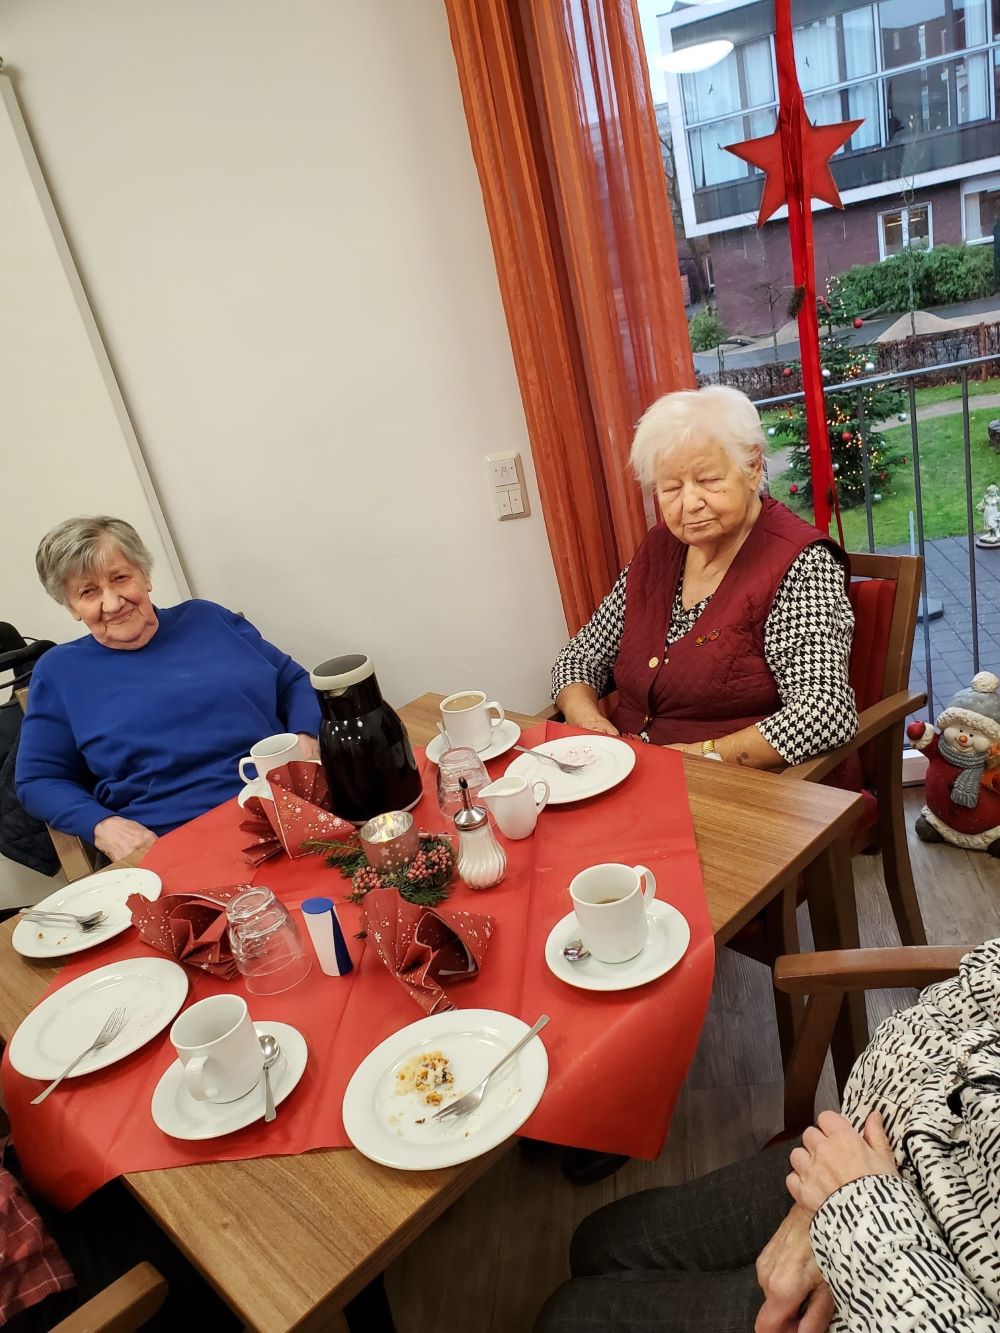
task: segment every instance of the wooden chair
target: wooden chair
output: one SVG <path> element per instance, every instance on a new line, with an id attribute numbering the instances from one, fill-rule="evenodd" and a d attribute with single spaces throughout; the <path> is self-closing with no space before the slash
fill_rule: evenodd
<path id="1" fill-rule="evenodd" d="M 776 961 L 773 974 L 776 991 L 798 998 L 807 997 L 806 1006 L 785 1071 L 784 1139 L 800 1134 L 814 1119 L 816 1093 L 830 1042 L 846 995 L 854 992 L 901 987 L 920 987 L 956 975 L 961 960 L 972 946 L 922 946 L 834 951 L 783 956 Z"/>
<path id="2" fill-rule="evenodd" d="M 53 1333 L 131 1333 L 146 1324 L 162 1305 L 167 1293 L 167 1283 L 157 1269 L 147 1262 L 141 1262 L 109 1286 L 81 1306 L 54 1327 Z"/>
<path id="3" fill-rule="evenodd" d="M 47 830 L 68 883 L 92 874 L 96 868 L 98 853 L 80 838 L 57 830 L 47 825 Z M 23 712 L 27 710 L 28 688 L 23 687 L 14 691 Z"/>

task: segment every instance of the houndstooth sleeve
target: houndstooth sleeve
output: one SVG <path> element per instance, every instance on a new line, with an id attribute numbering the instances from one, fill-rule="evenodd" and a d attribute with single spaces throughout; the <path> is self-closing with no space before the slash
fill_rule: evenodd
<path id="1" fill-rule="evenodd" d="M 612 588 L 588 621 L 559 653 L 554 663 L 551 674 L 551 696 L 554 701 L 561 690 L 571 683 L 584 683 L 594 688 L 599 697 L 606 692 L 612 678 L 613 668 L 618 655 L 624 626 L 627 565 L 619 575 Z"/>
<path id="2" fill-rule="evenodd" d="M 765 628 L 765 656 L 777 684 L 782 707 L 757 725 L 764 739 L 790 764 L 796 764 L 850 741 L 857 729 L 857 714 L 853 692 L 848 683 L 848 666 L 853 628 L 853 613 L 845 590 L 843 568 L 825 545 L 815 544 L 803 551 L 791 565 L 776 593 Z"/>

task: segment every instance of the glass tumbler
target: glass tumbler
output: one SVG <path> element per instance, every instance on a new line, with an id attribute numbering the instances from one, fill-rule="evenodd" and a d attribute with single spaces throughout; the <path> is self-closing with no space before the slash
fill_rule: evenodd
<path id="1" fill-rule="evenodd" d="M 489 776 L 483 763 L 476 751 L 470 748 L 450 748 L 441 755 L 438 762 L 437 787 L 438 802 L 443 815 L 451 817 L 462 808 L 462 797 L 459 781 L 463 776 L 468 784 L 470 798 L 475 798 L 481 789 L 489 783 Z"/>
<path id="2" fill-rule="evenodd" d="M 234 959 L 250 993 L 258 995 L 272 995 L 286 991 L 304 979 L 311 969 L 312 957 L 306 952 L 294 922 L 283 905 L 267 887 L 249 887 L 230 901 L 227 908 L 229 936 Z"/>

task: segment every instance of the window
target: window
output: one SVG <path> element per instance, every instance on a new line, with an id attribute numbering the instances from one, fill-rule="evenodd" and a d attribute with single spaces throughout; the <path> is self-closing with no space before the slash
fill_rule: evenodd
<path id="1" fill-rule="evenodd" d="M 991 241 L 994 227 L 1000 220 L 1000 175 L 967 182 L 962 186 L 964 235 L 965 241 L 975 243 Z"/>
<path id="2" fill-rule="evenodd" d="M 886 211 L 879 214 L 879 237 L 880 257 L 884 259 L 899 253 L 908 246 L 930 249 L 933 245 L 933 236 L 930 204 L 916 204 Z"/>

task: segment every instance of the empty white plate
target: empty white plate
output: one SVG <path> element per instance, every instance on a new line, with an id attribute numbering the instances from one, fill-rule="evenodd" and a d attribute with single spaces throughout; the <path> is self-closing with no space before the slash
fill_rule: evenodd
<path id="1" fill-rule="evenodd" d="M 481 1106 L 468 1115 L 434 1121 L 434 1112 L 469 1091 L 530 1029 L 519 1019 L 496 1010 L 454 1010 L 421 1019 L 390 1036 L 369 1054 L 354 1073 L 345 1093 L 343 1112 L 344 1126 L 355 1147 L 374 1161 L 403 1170 L 437 1169 L 475 1158 L 503 1142 L 520 1127 L 539 1103 L 548 1077 L 548 1058 L 540 1036 L 535 1038 L 490 1082 Z M 420 1093 L 399 1090 L 399 1073 L 409 1060 L 435 1051 L 444 1054 L 454 1081 L 440 1106 L 428 1105 Z"/>
<path id="2" fill-rule="evenodd" d="M 521 730 L 518 724 L 509 719 L 506 719 L 496 727 L 492 742 L 489 747 L 479 753 L 479 758 L 485 762 L 505 753 L 516 744 L 521 734 Z M 426 748 L 427 759 L 436 764 L 447 746 L 440 733 L 429 742 Z"/>
<path id="3" fill-rule="evenodd" d="M 70 924 L 58 926 L 42 924 L 22 919 L 15 928 L 11 938 L 14 948 L 25 957 L 45 959 L 75 954 L 115 937 L 130 927 L 133 922 L 125 901 L 132 893 L 139 893 L 151 900 L 158 899 L 162 889 L 161 879 L 154 872 L 136 867 L 123 867 L 95 873 L 56 891 L 33 906 L 32 910 L 66 911 L 82 917 L 98 910 L 106 912 L 106 920 L 92 930 L 85 932 Z"/>
<path id="4" fill-rule="evenodd" d="M 577 988 L 594 991 L 620 991 L 644 985 L 667 973 L 684 957 L 690 941 L 690 929 L 685 917 L 674 906 L 655 898 L 648 911 L 650 929 L 647 944 L 639 955 L 625 963 L 613 964 L 601 962 L 592 956 L 573 963 L 565 958 L 563 951 L 567 943 L 580 937 L 579 925 L 575 913 L 571 911 L 554 926 L 546 940 L 545 959 L 550 970 L 561 980 Z"/>
<path id="5" fill-rule="evenodd" d="M 122 1005 L 127 1011 L 126 1022 L 117 1037 L 99 1051 L 91 1052 L 68 1077 L 77 1078 L 113 1064 L 136 1051 L 166 1027 L 181 1008 L 188 991 L 188 975 L 184 968 L 168 959 L 142 957 L 127 959 L 95 969 L 45 997 L 23 1020 L 10 1042 L 10 1060 L 14 1068 L 25 1077 L 43 1080 L 53 1079 L 94 1040 L 114 1009 Z"/>
<path id="6" fill-rule="evenodd" d="M 518 774 L 529 780 L 544 778 L 550 786 L 549 805 L 557 805 L 570 803 L 604 793 L 619 785 L 634 770 L 635 754 L 630 745 L 619 739 L 599 734 L 574 737 L 561 737 L 534 747 L 530 753 L 518 755 L 506 769 L 507 774 Z M 577 772 L 565 773 L 554 764 L 534 756 L 545 753 L 565 763 L 582 765 Z"/>
<path id="7" fill-rule="evenodd" d="M 159 1129 L 171 1137 L 187 1140 L 211 1139 L 232 1133 L 263 1118 L 265 1111 L 264 1075 L 249 1092 L 232 1102 L 218 1103 L 195 1100 L 186 1089 L 181 1062 L 177 1059 L 167 1069 L 154 1090 L 151 1105 L 152 1118 Z M 258 1036 L 267 1033 L 276 1036 L 282 1050 L 271 1071 L 272 1091 L 276 1108 L 284 1101 L 298 1084 L 306 1067 L 308 1048 L 304 1037 L 291 1025 L 271 1020 L 262 1020 L 254 1023 Z"/>

